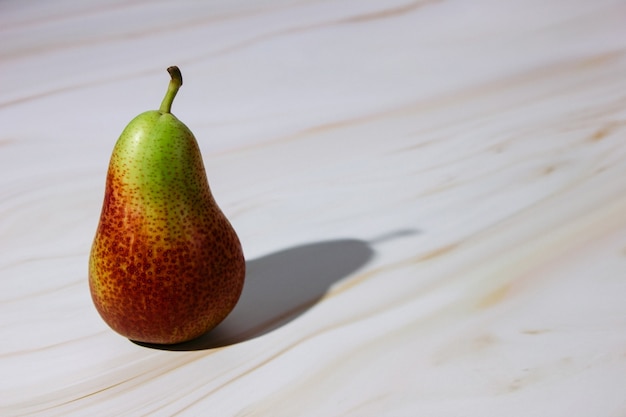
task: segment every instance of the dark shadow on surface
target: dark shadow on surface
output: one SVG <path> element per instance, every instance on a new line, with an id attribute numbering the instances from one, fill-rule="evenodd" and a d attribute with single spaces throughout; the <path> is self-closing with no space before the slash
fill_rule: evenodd
<path id="1" fill-rule="evenodd" d="M 341 239 L 303 245 L 279 251 L 247 262 L 246 278 L 242 294 L 236 307 L 226 319 L 214 329 L 191 341 L 173 345 L 159 345 L 133 342 L 141 346 L 163 350 L 182 351 L 202 350 L 222 347 L 243 342 L 263 335 L 291 321 L 309 309 L 320 300 L 332 285 L 361 268 L 372 259 L 375 253 L 370 242 L 354 239 Z M 416 233 L 409 231 L 401 231 L 384 236 L 384 240 Z"/>
<path id="2" fill-rule="evenodd" d="M 363 266 L 373 257 L 374 251 L 367 242 L 353 239 L 345 239 L 304 245 L 280 251 L 246 262 L 246 278 L 242 294 L 235 308 L 227 318 L 214 329 L 194 340 L 174 345 L 158 345 L 134 342 L 142 346 L 166 350 L 200 350 L 226 346 L 254 338 L 266 333 L 295 318 L 316 303 L 334 283 L 346 277 Z"/>

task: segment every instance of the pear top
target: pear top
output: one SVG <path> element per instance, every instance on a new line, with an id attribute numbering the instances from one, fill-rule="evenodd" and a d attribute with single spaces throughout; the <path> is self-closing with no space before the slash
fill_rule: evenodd
<path id="1" fill-rule="evenodd" d="M 171 66 L 167 68 L 167 70 L 171 77 L 170 83 L 169 83 L 167 91 L 160 106 L 159 111 L 163 113 L 171 113 L 171 107 L 174 99 L 179 89 L 183 83 L 182 74 L 177 66 Z"/>

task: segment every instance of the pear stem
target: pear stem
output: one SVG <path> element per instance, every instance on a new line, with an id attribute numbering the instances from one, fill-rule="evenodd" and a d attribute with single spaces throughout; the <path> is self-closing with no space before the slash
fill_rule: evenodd
<path id="1" fill-rule="evenodd" d="M 177 66 L 172 66 L 166 69 L 171 77 L 166 94 L 160 106 L 159 111 L 163 113 L 171 113 L 171 107 L 174 99 L 179 89 L 183 85 L 182 74 Z"/>

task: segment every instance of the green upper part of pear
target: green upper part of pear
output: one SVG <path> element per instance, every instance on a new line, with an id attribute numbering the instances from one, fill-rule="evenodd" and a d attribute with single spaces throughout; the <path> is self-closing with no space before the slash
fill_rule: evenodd
<path id="1" fill-rule="evenodd" d="M 111 166 L 116 177 L 122 177 L 129 186 L 138 187 L 149 196 L 164 198 L 162 191 L 172 191 L 173 188 L 179 191 L 190 193 L 203 193 L 207 184 L 205 171 L 196 140 L 190 130 L 172 114 L 159 111 L 149 111 L 139 115 L 129 123 L 116 143 L 113 153 Z"/>
<path id="2" fill-rule="evenodd" d="M 173 214 L 177 220 L 180 213 L 172 213 L 172 210 L 163 210 L 164 206 L 181 206 L 184 211 L 194 208 L 211 211 L 207 204 L 213 202 L 199 148 L 196 140 L 190 129 L 170 112 L 173 99 L 182 84 L 182 78 L 177 67 L 171 67 L 167 69 L 172 76 L 168 89 L 159 110 L 144 112 L 133 119 L 122 132 L 114 148 L 109 169 L 109 181 L 115 181 L 115 189 L 119 194 L 115 200 L 122 199 L 150 218 L 155 215 Z"/>

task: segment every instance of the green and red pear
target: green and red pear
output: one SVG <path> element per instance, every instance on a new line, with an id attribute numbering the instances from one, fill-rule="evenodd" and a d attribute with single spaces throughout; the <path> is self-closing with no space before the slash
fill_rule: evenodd
<path id="1" fill-rule="evenodd" d="M 134 341 L 159 344 L 171 344 L 191 340 L 214 328 L 231 312 L 240 297 L 245 278 L 245 260 L 239 239 L 234 229 L 217 204 L 210 190 L 201 154 L 196 140 L 190 129 L 171 113 L 171 105 L 182 83 L 182 77 L 178 67 L 170 67 L 171 82 L 159 110 L 145 112 L 133 119 L 123 131 L 113 150 L 107 175 L 103 207 L 89 259 L 89 280 L 91 295 L 96 308 L 103 319 L 113 330 Z"/>

